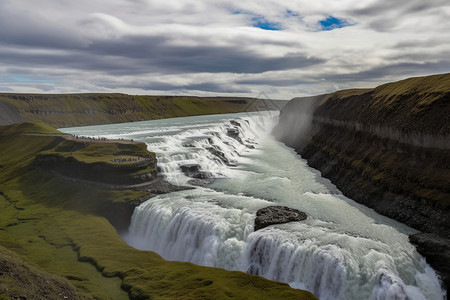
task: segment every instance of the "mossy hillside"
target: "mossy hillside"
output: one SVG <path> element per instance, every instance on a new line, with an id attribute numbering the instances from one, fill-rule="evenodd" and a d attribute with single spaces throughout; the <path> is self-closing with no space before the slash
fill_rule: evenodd
<path id="1" fill-rule="evenodd" d="M 374 91 L 374 96 L 375 104 L 379 104 L 384 107 L 389 106 L 393 106 L 397 102 L 403 101 L 405 95 L 411 97 L 415 103 L 413 113 L 418 113 L 422 110 L 426 110 L 429 106 L 433 105 L 435 101 L 444 101 L 445 97 L 447 97 L 447 102 L 450 95 L 450 74 L 440 74 L 431 76 L 411 78 L 392 83 L 385 84 L 377 87 Z"/>
<path id="2" fill-rule="evenodd" d="M 0 94 L 0 102 L 13 108 L 8 113 L 17 114 L 16 119 L 21 119 L 33 122 L 43 122 L 55 127 L 65 127 L 100 124 L 127 122 L 185 116 L 250 111 L 257 110 L 261 101 L 250 98 L 241 98 L 211 97 L 207 98 L 199 97 L 171 96 L 136 96 L 121 94 L 66 94 L 56 95 L 34 94 Z"/>
<path id="3" fill-rule="evenodd" d="M 293 299 L 315 299 L 310 293 L 292 289 L 286 284 L 269 281 L 259 277 L 239 272 L 228 272 L 223 270 L 196 266 L 188 263 L 167 262 L 155 253 L 137 250 L 129 246 L 120 239 L 111 224 L 100 214 L 115 202 L 123 202 L 132 201 L 143 196 L 143 192 L 127 190 L 120 191 L 104 190 L 94 187 L 59 181 L 52 173 L 34 170 L 32 166 L 35 157 L 41 151 L 45 151 L 61 137 L 50 135 L 0 135 L 0 151 L 3 162 L 0 178 L 0 190 L 2 194 L 0 198 L 0 244 L 18 254 L 21 259 L 50 273 L 64 277 L 80 291 L 98 299 L 124 299 L 128 297 L 121 286 L 135 299 L 161 298 L 210 299 L 240 298 Z"/>
<path id="4" fill-rule="evenodd" d="M 25 262 L 21 259 L 14 252 L 10 251 L 5 248 L 0 246 L 0 299 L 6 300 L 19 298 L 22 299 L 88 299 L 87 295 L 82 294 L 73 287 L 69 283 L 66 279 L 45 272 Z"/>

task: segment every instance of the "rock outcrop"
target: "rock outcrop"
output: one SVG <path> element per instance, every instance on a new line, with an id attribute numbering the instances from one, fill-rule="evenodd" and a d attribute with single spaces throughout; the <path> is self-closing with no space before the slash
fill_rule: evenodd
<path id="1" fill-rule="evenodd" d="M 271 225 L 287 223 L 293 221 L 301 221 L 306 219 L 307 215 L 303 212 L 296 209 L 291 208 L 284 206 L 268 206 L 257 211 L 255 220 L 254 229 L 256 231 Z"/>
<path id="2" fill-rule="evenodd" d="M 450 236 L 450 74 L 413 78 L 380 86 L 374 89 L 340 91 L 332 94 L 306 98 L 293 99 L 282 110 L 279 124 L 274 130 L 274 135 L 281 141 L 294 148 L 313 167 L 321 171 L 322 176 L 329 178 L 345 195 L 383 214 L 424 232 L 435 234 L 422 239 L 412 238 L 417 248 L 444 277 L 449 278 L 449 268 L 450 260 L 445 261 L 436 257 L 436 251 L 429 249 L 441 243 L 437 240 L 433 242 L 433 236 L 446 238 Z M 450 245 L 446 245 L 445 251 L 450 250 Z"/>

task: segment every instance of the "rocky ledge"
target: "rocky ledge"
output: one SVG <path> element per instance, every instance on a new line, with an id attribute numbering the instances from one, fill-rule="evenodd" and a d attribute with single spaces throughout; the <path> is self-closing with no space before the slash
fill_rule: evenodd
<path id="1" fill-rule="evenodd" d="M 304 212 L 284 206 L 268 206 L 257 211 L 255 220 L 254 229 L 256 231 L 271 225 L 277 224 L 281 224 L 293 221 L 300 221 L 304 220 L 308 217 Z"/>

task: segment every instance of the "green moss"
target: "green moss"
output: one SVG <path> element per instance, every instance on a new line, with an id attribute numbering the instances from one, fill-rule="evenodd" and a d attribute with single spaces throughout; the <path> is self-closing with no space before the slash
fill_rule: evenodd
<path id="1" fill-rule="evenodd" d="M 0 154 L 4 161 L 0 178 L 0 245 L 15 252 L 20 258 L 44 271 L 65 278 L 79 291 L 97 299 L 125 299 L 129 296 L 134 299 L 176 299 L 223 299 L 227 298 L 250 299 L 258 298 L 275 299 L 315 299 L 310 293 L 292 289 L 286 284 L 270 281 L 260 277 L 240 272 L 229 272 L 224 270 L 197 266 L 189 263 L 167 262 L 156 253 L 136 250 L 121 240 L 113 227 L 101 214 L 115 203 L 132 201 L 143 196 L 143 192 L 130 190 L 116 191 L 60 181 L 50 173 L 34 170 L 31 163 L 36 155 L 56 149 L 68 149 L 67 141 L 58 136 L 50 135 L 22 135 L 19 130 L 15 135 L 0 134 Z M 105 148 L 99 144 L 89 149 L 90 145 L 77 151 L 84 151 L 86 156 L 94 157 L 104 154 Z M 143 155 L 143 148 L 137 143 L 136 151 Z M 115 151 L 122 151 L 122 146 L 116 145 Z M 0 133 L 5 133 L 3 126 Z M 102 160 L 101 155 L 97 159 Z"/>

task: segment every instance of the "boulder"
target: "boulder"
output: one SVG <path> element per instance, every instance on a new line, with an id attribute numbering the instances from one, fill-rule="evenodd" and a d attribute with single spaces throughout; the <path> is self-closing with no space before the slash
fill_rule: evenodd
<path id="1" fill-rule="evenodd" d="M 307 217 L 306 213 L 303 212 L 296 209 L 291 208 L 284 206 L 268 206 L 257 211 L 255 220 L 254 229 L 256 231 L 271 225 L 285 223 L 293 221 L 301 221 L 306 219 Z"/>

